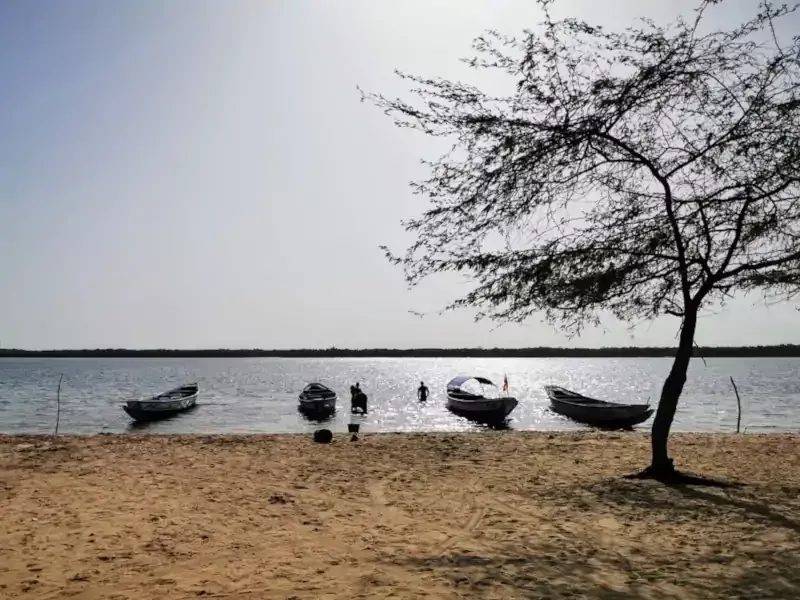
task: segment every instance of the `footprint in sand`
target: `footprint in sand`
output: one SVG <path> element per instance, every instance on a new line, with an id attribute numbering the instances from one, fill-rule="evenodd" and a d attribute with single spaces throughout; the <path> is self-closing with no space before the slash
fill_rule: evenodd
<path id="1" fill-rule="evenodd" d="M 371 481 L 366 485 L 373 504 L 383 507 L 389 506 L 385 494 L 385 489 L 388 484 L 402 475 L 407 471 L 400 470 L 402 471 L 397 471 L 377 481 Z"/>
<path id="2" fill-rule="evenodd" d="M 285 494 L 290 497 L 325 503 L 333 507 L 344 508 L 348 510 L 357 509 L 373 512 L 377 509 L 385 515 L 391 514 L 394 522 L 401 520 L 411 520 L 410 516 L 403 510 L 390 505 L 385 494 L 385 488 L 393 480 L 407 472 L 405 471 L 397 471 L 380 480 L 367 482 L 367 488 L 370 497 L 369 501 L 352 498 L 346 498 L 333 494 L 313 489 L 313 484 L 317 480 L 321 479 L 321 475 L 313 475 L 292 488 L 270 486 L 271 491 Z"/>
<path id="3" fill-rule="evenodd" d="M 436 550 L 441 555 L 451 548 L 459 541 L 468 537 L 479 526 L 485 515 L 485 511 L 479 497 L 480 490 L 476 480 L 472 480 L 467 486 L 462 497 L 461 507 L 470 506 L 470 516 L 466 523 L 459 532 L 450 536 L 440 544 Z"/>
<path id="4" fill-rule="evenodd" d="M 613 517 L 607 516 L 609 517 L 603 517 L 597 520 L 597 523 L 600 527 L 609 531 L 616 531 L 620 529 L 621 525 L 618 520 Z"/>

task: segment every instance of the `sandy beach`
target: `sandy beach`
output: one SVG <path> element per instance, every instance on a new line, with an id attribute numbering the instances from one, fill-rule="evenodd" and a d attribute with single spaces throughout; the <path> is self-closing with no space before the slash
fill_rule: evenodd
<path id="1" fill-rule="evenodd" d="M 645 434 L 493 433 L 478 434 L 365 434 L 357 443 L 342 434 L 329 445 L 314 444 L 309 436 L 194 436 L 0 437 L 0 597 L 93 599 L 222 598 L 258 599 L 453 598 L 643 598 L 800 598 L 800 436 L 674 435 L 671 451 L 679 468 L 742 483 L 736 488 L 669 487 L 653 482 L 620 479 L 648 463 L 649 440 Z"/>

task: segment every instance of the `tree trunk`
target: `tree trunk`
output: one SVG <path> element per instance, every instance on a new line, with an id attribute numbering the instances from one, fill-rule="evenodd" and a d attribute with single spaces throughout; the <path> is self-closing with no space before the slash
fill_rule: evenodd
<path id="1" fill-rule="evenodd" d="M 652 428 L 651 442 L 652 448 L 652 461 L 650 466 L 647 470 L 648 474 L 657 478 L 665 478 L 675 474 L 673 463 L 668 454 L 668 439 L 680 396 L 682 392 L 686 379 L 688 367 L 693 353 L 694 338 L 697 322 L 697 309 L 687 307 L 681 330 L 678 347 L 673 364 L 663 386 Z"/>

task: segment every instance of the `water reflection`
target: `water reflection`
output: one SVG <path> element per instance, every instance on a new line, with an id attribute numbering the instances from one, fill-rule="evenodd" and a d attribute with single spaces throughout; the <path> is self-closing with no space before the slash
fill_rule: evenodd
<path id="1" fill-rule="evenodd" d="M 159 425 L 164 426 L 163 424 L 185 417 L 189 417 L 190 415 L 198 410 L 200 405 L 197 404 L 184 410 L 178 413 L 174 413 L 155 419 L 147 421 L 137 421 L 131 420 L 128 424 L 126 431 L 133 432 L 142 433 Z"/>
<path id="2" fill-rule="evenodd" d="M 297 411 L 301 418 L 309 423 L 317 425 L 334 423 L 336 416 L 339 411 L 338 408 L 326 413 L 312 412 L 304 410 L 300 407 L 298 407 Z"/>
<path id="3" fill-rule="evenodd" d="M 446 407 L 445 384 L 457 373 L 473 373 L 500 382 L 507 373 L 511 392 L 520 402 L 503 426 L 517 430 L 572 430 L 584 427 L 550 412 L 544 384 L 560 385 L 592 396 L 620 402 L 640 402 L 649 396 L 656 398 L 670 366 L 670 359 L 365 359 L 0 359 L 0 433 L 51 433 L 55 421 L 57 380 L 63 371 L 60 432 L 86 434 L 102 432 L 145 431 L 149 433 L 210 433 L 311 432 L 321 424 L 298 415 L 297 396 L 307 381 L 323 381 L 341 396 L 357 380 L 369 398 L 368 415 L 351 415 L 348 404 L 323 422 L 334 431 L 345 432 L 348 423 L 358 421 L 363 431 L 480 431 L 488 428 L 453 414 Z M 675 430 L 734 431 L 737 408 L 728 377 L 734 376 L 742 398 L 742 429 L 778 431 L 800 429 L 800 359 L 710 359 L 707 367 L 694 360 L 676 417 Z M 190 380 L 200 385 L 199 410 L 143 426 L 133 426 L 121 407 L 125 400 L 152 396 Z M 418 401 L 416 390 L 422 380 L 431 389 L 427 401 Z"/>

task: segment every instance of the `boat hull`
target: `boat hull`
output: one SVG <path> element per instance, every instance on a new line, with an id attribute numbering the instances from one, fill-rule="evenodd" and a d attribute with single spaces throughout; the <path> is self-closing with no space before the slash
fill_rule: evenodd
<path id="1" fill-rule="evenodd" d="M 338 394 L 326 386 L 320 383 L 311 383 L 305 387 L 298 397 L 299 401 L 298 410 L 305 416 L 310 419 L 319 420 L 325 419 L 331 416 L 336 410 L 336 406 L 338 399 Z"/>
<path id="2" fill-rule="evenodd" d="M 194 392 L 193 394 L 167 400 L 159 400 L 156 398 L 142 401 L 134 400 L 129 401 L 123 406 L 123 410 L 132 418 L 136 421 L 145 422 L 154 421 L 168 418 L 191 409 L 196 406 L 196 402 L 199 392 Z"/>
<path id="3" fill-rule="evenodd" d="M 629 429 L 646 421 L 653 415 L 654 411 L 648 404 L 621 404 L 596 400 L 553 386 L 545 386 L 547 391 L 552 411 L 580 423 L 594 427 L 606 429 Z M 574 398 L 567 398 L 558 392 L 565 392 Z"/>
<path id="4" fill-rule="evenodd" d="M 512 397 L 488 398 L 476 398 L 468 399 L 459 397 L 448 393 L 447 402 L 447 408 L 454 413 L 476 421 L 487 422 L 497 422 L 505 420 L 508 416 L 518 405 L 518 401 Z"/>
<path id="5" fill-rule="evenodd" d="M 298 409 L 303 413 L 310 416 L 327 416 L 336 411 L 337 396 L 332 398 L 324 398 L 300 399 Z"/>

